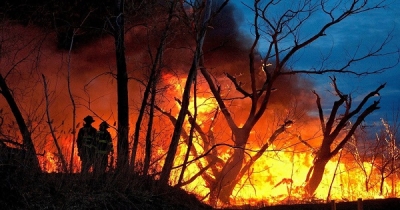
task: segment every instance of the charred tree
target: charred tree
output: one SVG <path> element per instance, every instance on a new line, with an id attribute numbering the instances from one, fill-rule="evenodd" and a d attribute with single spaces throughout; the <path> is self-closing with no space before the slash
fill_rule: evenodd
<path id="1" fill-rule="evenodd" d="M 249 134 L 268 108 L 275 90 L 274 86 L 282 76 L 304 74 L 347 73 L 357 75 L 368 75 L 383 71 L 387 66 L 375 70 L 359 72 L 349 69 L 351 65 L 373 56 L 379 56 L 384 46 L 388 44 L 390 36 L 383 40 L 380 46 L 374 48 L 362 55 L 356 53 L 342 64 L 333 68 L 324 66 L 317 68 L 310 68 L 306 70 L 298 70 L 288 67 L 290 63 L 296 60 L 296 56 L 318 40 L 326 36 L 327 30 L 338 25 L 344 20 L 351 16 L 381 8 L 383 2 L 375 4 L 368 1 L 359 1 L 355 0 L 345 4 L 340 3 L 333 5 L 323 2 L 298 1 L 296 4 L 288 5 L 281 2 L 265 1 L 254 1 L 253 5 L 246 5 L 255 15 L 252 23 L 254 38 L 249 51 L 249 59 L 247 72 L 242 72 L 246 81 L 242 82 L 234 75 L 226 73 L 227 78 L 231 81 L 237 92 L 241 94 L 243 99 L 250 100 L 250 108 L 244 123 L 238 123 L 232 115 L 226 103 L 227 99 L 220 94 L 220 87 L 217 76 L 212 76 L 206 64 L 200 65 L 205 67 L 199 69 L 206 80 L 232 133 L 232 139 L 235 148 L 232 154 L 216 178 L 215 186 L 211 189 L 210 198 L 212 205 L 216 205 L 218 201 L 229 204 L 229 199 L 235 184 L 239 178 L 244 161 L 244 151 L 249 139 Z M 302 27 L 312 21 L 312 17 L 318 13 L 327 17 L 326 21 L 318 25 L 315 31 L 306 36 L 300 36 Z M 325 165 L 329 158 L 326 151 L 321 151 L 321 156 L 315 164 L 320 168 Z M 266 49 L 260 65 L 257 61 L 260 48 Z M 282 9 L 288 7 L 279 14 L 270 12 Z M 315 177 L 319 176 L 320 170 L 315 170 Z M 398 50 L 384 55 L 398 54 Z M 258 69 L 262 70 L 263 77 L 260 78 Z M 280 133 L 278 127 L 272 135 Z M 292 120 L 288 118 L 283 119 L 284 123 Z M 373 111 L 371 106 L 365 115 Z M 398 63 L 388 64 L 390 68 Z M 285 43 L 293 43 L 290 47 Z M 266 44 L 261 46 L 261 42 Z M 333 140 L 328 137 L 328 141 Z"/>
<path id="2" fill-rule="evenodd" d="M 178 145 L 182 130 L 182 128 L 187 112 L 189 104 L 191 87 L 195 77 L 201 58 L 202 60 L 203 52 L 202 50 L 207 29 L 210 21 L 211 16 L 211 12 L 212 0 L 203 0 L 202 8 L 200 8 L 201 13 L 201 17 L 199 20 L 199 24 L 195 30 L 197 31 L 196 38 L 196 44 L 195 51 L 193 56 L 192 63 L 187 78 L 182 97 L 182 103 L 180 111 L 175 125 L 174 130 L 171 141 L 160 177 L 160 182 L 161 186 L 166 186 L 169 180 L 171 171 L 173 167 L 173 164 L 177 150 Z"/>
<path id="3" fill-rule="evenodd" d="M 216 183 L 214 178 L 218 172 L 217 166 L 221 166 L 225 163 L 218 156 L 215 149 L 216 146 L 212 139 L 212 131 L 213 125 L 211 125 L 208 132 L 204 132 L 200 125 L 196 121 L 194 116 L 189 112 L 188 113 L 189 121 L 191 125 L 190 129 L 189 134 L 184 130 L 182 130 L 181 137 L 186 141 L 184 141 L 190 151 L 190 154 L 195 158 L 189 161 L 185 156 L 183 164 L 174 168 L 182 168 L 181 173 L 182 177 L 186 167 L 186 166 L 192 162 L 195 162 L 196 166 L 201 170 L 199 172 L 192 176 L 187 180 L 180 179 L 175 187 L 181 187 L 191 183 L 195 180 L 200 176 L 206 181 L 208 187 Z M 197 132 L 204 143 L 203 149 L 207 151 L 203 154 L 200 154 L 193 145 L 192 139 L 195 130 Z M 154 107 L 169 119 L 174 126 L 177 120 L 171 113 L 163 110 L 157 106 Z M 195 161 L 202 158 L 206 158 L 208 164 L 204 166 L 200 162 Z M 210 168 L 212 172 L 212 176 L 205 172 Z M 177 102 L 181 105 L 181 100 Z M 216 118 L 218 112 L 216 112 L 215 117 Z"/>
<path id="4" fill-rule="evenodd" d="M 149 78 L 147 82 L 139 112 L 137 120 L 135 126 L 135 130 L 133 138 L 133 143 L 131 161 L 131 165 L 134 166 L 136 161 L 136 155 L 138 147 L 139 141 L 139 137 L 141 126 L 145 112 L 147 106 L 150 110 L 148 126 L 148 132 L 146 138 L 146 150 L 144 168 L 143 173 L 146 175 L 150 164 L 151 154 L 151 143 L 153 120 L 154 109 L 157 91 L 157 83 L 159 82 L 163 65 L 164 51 L 166 47 L 166 41 L 169 36 L 171 32 L 171 25 L 174 18 L 177 1 L 171 1 L 168 10 L 168 17 L 165 23 L 165 26 L 161 33 L 159 43 L 157 47 L 155 56 L 153 56 L 151 52 L 149 52 L 151 59 L 152 57 L 151 63 L 150 74 Z M 150 96 L 150 104 L 149 106 L 148 99 Z"/>
<path id="5" fill-rule="evenodd" d="M 47 122 L 49 126 L 50 132 L 52 136 L 54 143 L 57 149 L 58 156 L 61 162 L 61 166 L 64 173 L 67 173 L 68 171 L 67 167 L 67 163 L 63 154 L 57 138 L 55 134 L 55 132 L 50 115 L 49 104 L 49 95 L 48 91 L 47 82 L 45 77 L 42 73 L 42 77 L 44 86 L 44 91 L 46 102 L 46 110 Z"/>
<path id="6" fill-rule="evenodd" d="M 307 173 L 305 190 L 308 196 L 313 196 L 321 181 L 325 170 L 325 167 L 329 160 L 335 156 L 346 144 L 350 140 L 357 128 L 364 120 L 371 113 L 379 108 L 380 99 L 372 102 L 372 104 L 368 105 L 366 104 L 375 96 L 379 96 L 379 91 L 385 87 L 385 84 L 381 85 L 376 89 L 365 96 L 362 101 L 358 104 L 356 108 L 352 110 L 352 99 L 351 95 L 344 95 L 337 87 L 335 78 L 331 78 L 335 92 L 339 98 L 339 100 L 335 101 L 326 122 L 325 120 L 319 95 L 314 91 L 316 98 L 316 103 L 318 107 L 319 116 L 323 137 L 321 145 L 317 150 L 316 155 L 314 158 L 313 165 Z M 339 110 L 344 104 L 344 111 L 342 114 L 338 114 Z M 354 123 L 349 124 L 354 118 Z"/>
<path id="7" fill-rule="evenodd" d="M 178 186 L 181 184 L 186 170 L 189 158 L 193 145 L 193 141 L 194 133 L 196 128 L 195 124 L 197 117 L 197 75 L 195 75 L 193 89 L 194 89 L 193 93 L 194 99 L 193 106 L 194 104 L 194 111 L 193 118 L 191 115 L 189 111 L 188 112 L 189 117 L 190 127 L 189 135 L 187 141 L 187 149 L 182 166 L 181 172 L 178 181 Z"/>
<path id="8" fill-rule="evenodd" d="M 117 171 L 122 172 L 127 172 L 129 164 L 128 136 L 129 128 L 129 109 L 128 86 L 128 77 L 126 61 L 125 52 L 125 41 L 124 34 L 125 36 L 124 9 L 124 0 L 115 0 L 115 8 L 113 20 L 111 23 L 113 30 L 113 35 L 115 43 L 116 60 L 117 68 L 117 100 L 118 120 L 117 137 L 118 135 L 117 150 Z"/>
<path id="9" fill-rule="evenodd" d="M 19 128 L 22 137 L 23 143 L 23 149 L 26 150 L 25 155 L 24 163 L 31 171 L 35 173 L 40 172 L 40 168 L 38 159 L 36 155 L 36 151 L 31 137 L 31 134 L 19 109 L 17 103 L 16 103 L 12 94 L 10 91 L 9 87 L 8 87 L 4 77 L 0 74 L 0 92 L 6 100 L 14 116 Z"/>

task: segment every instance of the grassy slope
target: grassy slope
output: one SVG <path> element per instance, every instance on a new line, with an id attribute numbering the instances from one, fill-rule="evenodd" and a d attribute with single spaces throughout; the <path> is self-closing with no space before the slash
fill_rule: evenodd
<path id="1" fill-rule="evenodd" d="M 96 178 L 89 176 L 84 177 L 79 174 L 39 174 L 33 175 L 7 171 L 3 169 L 0 172 L 1 183 L 0 187 L 0 206 L 4 209 L 212 209 L 211 207 L 197 200 L 195 196 L 191 195 L 180 189 L 170 187 L 162 192 L 156 193 L 155 187 L 156 183 L 150 179 L 146 179 L 142 177 L 134 177 L 122 179 L 111 174 Z"/>
<path id="2" fill-rule="evenodd" d="M 189 194 L 183 190 L 171 187 L 162 191 L 157 190 L 157 182 L 148 177 L 119 177 L 114 174 L 107 174 L 101 177 L 85 176 L 78 174 L 29 174 L 15 171 L 17 170 L 1 166 L 0 169 L 0 209 L 114 209 L 186 209 L 195 210 L 212 209 L 211 207 L 201 202 L 193 195 Z M 233 209 L 287 210 L 300 209 L 316 210 L 332 209 L 331 204 L 323 204 L 307 204 L 285 205 L 258 207 L 245 206 L 239 207 L 230 207 Z M 392 199 L 369 200 L 363 201 L 363 210 L 373 210 L 396 209 L 400 207 L 400 198 L 390 198 Z M 344 202 L 336 204 L 337 210 L 352 209 L 357 209 L 357 202 Z"/>

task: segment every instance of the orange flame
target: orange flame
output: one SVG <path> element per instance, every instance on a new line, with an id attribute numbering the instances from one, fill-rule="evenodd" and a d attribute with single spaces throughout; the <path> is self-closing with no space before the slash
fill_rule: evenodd
<path id="1" fill-rule="evenodd" d="M 312 152 L 308 151 L 299 151 L 294 147 L 276 152 L 271 150 L 280 149 L 275 145 L 270 145 L 270 151 L 266 152 L 253 164 L 251 168 L 239 182 L 235 188 L 231 196 L 230 205 L 242 205 L 247 204 L 251 205 L 268 204 L 298 203 L 304 201 L 305 197 L 304 187 L 306 178 L 312 164 L 313 158 Z M 381 174 L 373 164 L 367 161 L 357 164 L 350 154 L 343 154 L 342 158 L 336 158 L 329 161 L 326 167 L 323 179 L 315 193 L 314 200 L 346 200 L 353 201 L 359 198 L 369 199 L 393 196 L 399 191 L 400 185 L 397 181 L 398 179 L 397 174 L 393 174 L 387 178 L 383 184 L 384 193 L 380 195 L 380 186 Z M 206 122 L 215 119 L 209 118 L 218 106 L 211 94 L 205 91 L 199 91 L 197 98 L 197 111 L 198 115 L 197 122 L 201 125 Z M 200 175 L 196 180 L 183 187 L 187 191 L 194 193 L 207 201 L 207 196 L 210 191 L 205 180 Z M 171 86 L 167 94 L 171 96 L 181 95 L 185 81 L 171 75 L 164 75 L 163 80 L 168 82 Z M 59 172 L 59 166 L 57 159 L 53 153 L 45 153 L 40 161 L 44 171 L 51 172 Z M 182 164 L 187 149 L 182 138 L 175 162 L 176 166 Z M 185 172 L 184 180 L 187 180 L 195 175 L 201 169 L 194 163 L 188 165 Z M 253 149 L 247 152 L 247 158 L 254 155 L 261 147 L 255 143 L 255 136 L 251 134 L 249 146 Z M 171 184 L 176 184 L 181 173 L 180 168 L 174 170 L 171 176 Z M 193 145 L 200 154 L 205 152 L 201 145 L 201 138 L 197 138 L 198 143 Z M 225 161 L 229 158 L 229 154 L 225 152 L 220 152 L 219 157 Z M 166 150 L 160 148 L 152 155 L 159 156 L 165 154 Z M 189 111 L 194 114 L 194 100 L 192 96 Z M 364 165 L 366 174 L 371 174 L 370 178 L 360 169 L 360 164 Z M 199 159 L 200 163 L 204 166 L 208 163 L 203 159 Z M 191 126 L 188 122 L 185 126 L 186 130 Z M 158 170 L 162 162 L 154 166 Z M 196 158 L 192 154 L 188 160 Z M 175 104 L 179 109 L 180 105 L 175 101 Z M 368 192 L 366 189 L 366 181 L 368 185 Z M 77 156 L 74 160 L 78 161 Z M 395 194 L 389 194 L 394 191 Z"/>

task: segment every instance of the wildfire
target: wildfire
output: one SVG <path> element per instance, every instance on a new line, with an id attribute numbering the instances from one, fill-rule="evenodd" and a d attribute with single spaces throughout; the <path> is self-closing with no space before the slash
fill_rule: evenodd
<path id="1" fill-rule="evenodd" d="M 231 196 L 230 205 L 243 205 L 247 204 L 256 205 L 262 203 L 267 204 L 298 203 L 304 201 L 306 195 L 304 188 L 306 178 L 313 163 L 313 152 L 305 150 L 296 150 L 296 148 L 291 148 L 280 150 L 274 145 L 270 145 L 270 151 L 264 152 L 264 155 L 255 162 L 247 173 L 237 184 Z M 389 193 L 385 195 L 380 195 L 379 184 L 381 175 L 373 164 L 367 161 L 361 163 L 357 163 L 349 152 L 348 154 L 343 154 L 341 158 L 337 157 L 329 161 L 326 166 L 322 182 L 317 189 L 313 198 L 306 198 L 318 201 L 335 200 L 346 200 L 353 201 L 359 198 L 368 199 L 388 197 Z M 200 116 L 208 114 L 215 111 L 218 106 L 209 93 L 204 93 L 197 96 L 198 112 Z M 195 193 L 202 199 L 208 200 L 207 196 L 210 191 L 205 180 L 199 176 L 195 181 L 183 187 L 188 191 Z M 396 183 L 397 176 L 394 175 L 387 179 L 384 185 L 385 192 L 396 192 L 400 186 Z M 197 174 L 200 169 L 197 164 L 190 164 L 184 173 L 187 180 Z M 181 144 L 180 151 L 177 157 L 175 166 L 182 164 L 184 155 L 186 150 L 186 144 Z M 249 157 L 255 155 L 256 151 L 261 149 L 254 143 L 256 139 L 250 139 L 252 151 L 247 153 Z M 225 161 L 229 158 L 229 154 L 225 152 L 220 152 L 219 157 Z M 182 92 L 182 90 L 184 80 L 180 80 L 180 85 L 175 85 L 177 92 Z M 181 170 L 177 170 L 172 180 L 176 182 Z M 192 97 L 190 110 L 193 114 L 194 109 L 193 104 L 194 99 Z M 358 164 L 363 164 L 366 171 L 362 171 Z M 206 162 L 200 158 L 201 165 L 205 166 Z M 370 177 L 364 176 L 365 172 L 373 175 Z M 199 123 L 204 122 L 201 116 L 198 120 Z M 201 151 L 200 143 L 195 146 Z M 366 181 L 368 186 L 369 190 L 366 190 Z M 197 157 L 191 156 L 191 160 Z M 186 128 L 190 127 L 188 122 Z M 393 181 L 394 185 L 389 186 Z M 255 138 L 253 134 L 250 138 Z M 195 140 L 199 141 L 199 137 Z M 182 142 L 186 141 L 182 138 Z"/>
<path id="2" fill-rule="evenodd" d="M 255 163 L 246 176 L 241 179 L 239 183 L 235 188 L 230 200 L 230 205 L 255 205 L 266 204 L 270 205 L 277 204 L 291 204 L 304 202 L 304 198 L 305 193 L 304 189 L 305 179 L 312 163 L 312 159 L 311 154 L 305 153 L 297 153 L 293 151 L 281 151 L 278 153 L 268 152 L 258 160 Z M 330 160 L 326 167 L 323 180 L 317 190 L 313 199 L 314 201 L 339 200 L 355 201 L 359 198 L 368 199 L 372 199 L 390 197 L 390 194 L 382 195 L 379 192 L 379 174 L 375 172 L 369 183 L 372 186 L 367 192 L 365 188 L 365 178 L 361 170 L 357 167 L 356 163 L 346 162 L 341 162 L 338 160 Z M 199 177 L 196 181 L 184 187 L 188 191 L 195 193 L 201 198 L 207 196 L 209 190 L 206 186 L 205 181 Z M 395 182 L 394 188 L 396 192 L 400 189 L 400 185 L 396 182 L 397 177 L 392 177 L 383 185 L 387 192 L 391 192 L 392 188 L 389 183 Z M 193 164 L 187 168 L 186 175 L 189 178 L 195 174 L 200 170 Z"/>
<path id="3" fill-rule="evenodd" d="M 270 145 L 269 149 L 256 161 L 236 185 L 231 196 L 229 205 L 239 205 L 280 204 L 284 203 L 288 204 L 301 202 L 306 199 L 304 190 L 305 180 L 313 163 L 313 152 L 309 150 L 299 149 L 294 146 L 283 150 L 276 145 Z M 315 193 L 314 197 L 309 199 L 325 201 L 330 200 L 346 200 L 353 201 L 359 198 L 368 199 L 387 197 L 395 195 L 400 188 L 397 182 L 397 174 L 393 174 L 386 179 L 383 186 L 384 195 L 380 193 L 380 184 L 382 173 L 380 173 L 376 166 L 367 160 L 358 163 L 349 152 L 343 152 L 327 163 L 322 181 Z M 201 89 L 200 85 L 196 100 L 198 116 L 196 122 L 205 130 L 215 119 L 213 118 L 218 106 L 211 94 Z M 199 175 L 195 180 L 182 187 L 186 190 L 194 193 L 201 199 L 207 201 L 210 190 L 209 182 Z M 167 94 L 171 96 L 179 96 L 183 91 L 185 80 L 169 75 L 164 75 L 163 80 L 171 84 Z M 208 163 L 204 157 L 189 163 L 185 171 L 183 181 L 188 180 L 197 174 Z M 46 153 L 40 160 L 44 170 L 48 172 L 57 172 L 58 164 L 54 153 Z M 249 161 L 261 148 L 256 139 L 258 131 L 251 134 L 249 144 L 246 149 L 245 162 Z M 196 131 L 193 146 L 198 154 L 190 153 L 189 161 L 195 159 L 206 152 L 203 140 Z M 179 166 L 183 163 L 187 148 L 186 139 L 182 138 L 175 161 L 175 166 Z M 230 156 L 229 149 L 223 148 L 215 147 L 219 158 L 226 162 Z M 230 131 L 222 131 L 215 128 L 210 130 L 217 132 L 213 135 L 223 132 L 219 137 L 223 139 L 216 142 L 231 143 L 225 139 L 230 139 Z M 172 172 L 171 185 L 177 184 L 182 168 L 178 167 Z M 154 152 L 154 156 L 163 156 L 167 150 L 161 148 Z M 190 103 L 189 110 L 192 115 L 195 111 L 194 100 L 192 96 Z M 175 107 L 180 107 L 179 100 L 175 99 L 173 103 Z M 187 132 L 191 125 L 187 120 L 185 127 Z M 162 162 L 153 167 L 159 169 Z M 360 164 L 364 165 L 364 172 L 361 168 Z M 228 128 L 219 125 L 218 128 Z M 208 169 L 205 173 L 209 173 Z"/>
<path id="4" fill-rule="evenodd" d="M 43 156 L 44 157 L 39 157 L 39 160 L 41 164 L 42 169 L 48 173 L 59 172 L 59 168 L 58 159 L 54 154 L 49 152 L 45 152 Z"/>

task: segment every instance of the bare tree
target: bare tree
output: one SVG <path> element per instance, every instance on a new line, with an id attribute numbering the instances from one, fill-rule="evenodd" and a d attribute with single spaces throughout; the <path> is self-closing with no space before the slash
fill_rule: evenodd
<path id="1" fill-rule="evenodd" d="M 212 119 L 212 121 L 208 128 L 208 131 L 202 128 L 196 120 L 196 111 L 198 107 L 196 105 L 194 108 L 194 115 L 188 110 L 188 120 L 190 124 L 190 128 L 189 133 L 184 129 L 182 130 L 181 135 L 187 147 L 186 153 L 182 164 L 174 167 L 175 170 L 181 168 L 180 175 L 176 185 L 176 187 L 181 187 L 187 185 L 191 183 L 199 177 L 201 177 L 207 182 L 207 187 L 211 189 L 211 188 L 215 182 L 215 177 L 219 174 L 218 167 L 223 167 L 224 161 L 218 157 L 216 147 L 221 146 L 231 146 L 224 144 L 216 144 L 215 142 L 213 130 L 216 121 Z M 183 177 L 187 166 L 194 163 L 200 169 L 196 174 L 192 174 L 189 178 L 184 180 Z M 171 113 L 164 110 L 157 106 L 155 108 L 164 115 L 170 120 L 172 125 L 175 125 L 177 120 Z M 196 148 L 193 146 L 193 139 L 195 136 L 196 133 L 196 138 L 201 140 L 202 144 L 202 149 L 207 152 L 202 153 L 198 152 Z M 206 159 L 206 164 L 203 164 L 197 160 L 203 159 L 202 158 Z M 217 119 L 218 113 L 217 109 L 214 115 L 213 114 L 213 119 Z M 193 157 L 193 159 L 189 160 L 189 152 Z M 207 169 L 211 169 L 211 174 L 207 173 Z M 176 100 L 179 104 L 183 103 L 177 99 Z M 193 103 L 197 104 L 195 98 Z M 196 90 L 194 90 L 194 95 L 196 95 Z"/>
<path id="2" fill-rule="evenodd" d="M 387 120 L 381 119 L 383 128 L 376 136 L 376 144 L 377 146 L 375 151 L 378 158 L 375 163 L 377 168 L 379 172 L 380 180 L 380 195 L 383 195 L 384 191 L 384 186 L 386 178 L 392 176 L 391 190 L 390 195 L 392 196 L 396 196 L 395 185 L 395 181 L 396 173 L 400 167 L 398 161 L 400 157 L 400 151 L 397 145 L 397 137 L 398 127 L 395 120 L 392 127 Z"/>
<path id="3" fill-rule="evenodd" d="M 362 1 L 340 2 L 333 4 L 323 1 L 314 1 L 304 0 L 289 5 L 281 1 L 254 1 L 253 6 L 245 5 L 254 12 L 253 28 L 254 40 L 250 48 L 248 70 L 244 72 L 248 85 L 244 86 L 240 79 L 228 73 L 226 75 L 243 99 L 250 100 L 251 108 L 244 123 L 240 125 L 235 120 L 221 93 L 217 75 L 214 79 L 207 68 L 207 64 L 201 65 L 201 73 L 207 81 L 212 92 L 232 132 L 232 140 L 236 148 L 222 169 L 210 197 L 211 203 L 215 205 L 218 198 L 225 203 L 229 203 L 229 198 L 236 183 L 237 178 L 242 168 L 244 161 L 244 153 L 250 134 L 256 123 L 260 120 L 268 106 L 271 98 L 274 93 L 276 81 L 283 76 L 287 75 L 304 74 L 347 73 L 358 75 L 366 75 L 382 71 L 397 64 L 390 64 L 377 70 L 359 72 L 349 69 L 353 64 L 373 56 L 382 56 L 398 52 L 381 53 L 382 49 L 390 40 L 389 36 L 382 41 L 381 45 L 361 55 L 356 53 L 345 61 L 342 66 L 330 67 L 322 64 L 320 69 L 310 68 L 310 70 L 298 70 L 290 68 L 290 64 L 296 60 L 296 55 L 306 50 L 304 49 L 327 35 L 327 30 L 334 27 L 349 17 L 383 7 L 383 2 L 374 3 L 369 1 Z M 306 34 L 301 33 L 302 27 L 307 25 L 317 14 L 326 16 L 317 29 Z M 275 138 L 283 132 L 293 121 L 289 118 L 283 120 L 273 133 L 263 149 L 268 148 Z M 260 48 L 265 49 L 265 54 L 262 58 L 262 71 L 265 76 L 260 79 L 257 62 L 257 55 Z M 310 192 L 314 190 L 314 186 L 310 186 Z M 374 107 L 371 107 L 368 112 L 373 111 Z M 314 179 L 309 183 L 314 183 Z"/>
<path id="4" fill-rule="evenodd" d="M 126 62 L 125 47 L 125 0 L 115 0 L 112 6 L 113 10 L 111 13 L 112 15 L 110 19 L 109 24 L 113 36 L 115 41 L 116 65 L 117 71 L 116 75 L 117 83 L 117 99 L 118 121 L 118 126 L 117 133 L 118 137 L 117 148 L 117 169 L 120 173 L 124 173 L 128 172 L 129 162 L 128 138 L 129 126 L 129 108 L 128 85 L 128 75 Z"/>
<path id="5" fill-rule="evenodd" d="M 367 136 L 359 134 L 357 131 L 349 141 L 347 147 L 351 154 L 354 158 L 355 162 L 359 167 L 364 177 L 364 183 L 365 189 L 368 193 L 373 186 L 372 179 L 374 174 L 376 162 L 378 158 L 377 150 L 379 145 L 375 143 L 370 141 Z"/>
<path id="6" fill-rule="evenodd" d="M 197 70 L 201 64 L 201 61 L 203 56 L 203 52 L 202 50 L 207 30 L 211 20 L 212 0 L 204 0 L 201 5 L 194 5 L 199 8 L 192 8 L 196 11 L 200 11 L 196 14 L 200 15 L 193 21 L 199 21 L 194 24 L 196 35 L 196 44 L 191 66 L 188 74 L 182 97 L 182 103 L 180 111 L 176 122 L 175 127 L 165 161 L 160 177 L 161 185 L 167 185 L 169 180 L 178 145 L 182 130 L 182 126 L 186 117 L 189 104 L 190 94 L 192 84 L 196 76 Z M 222 9 L 226 5 L 227 1 L 219 8 Z"/>
<path id="7" fill-rule="evenodd" d="M 131 165 L 134 166 L 139 142 L 139 135 L 141 130 L 141 126 L 143 119 L 145 113 L 146 107 L 149 107 L 149 120 L 147 128 L 146 141 L 146 149 L 145 156 L 143 173 L 147 174 L 150 165 L 151 157 L 151 143 L 153 128 L 152 130 L 153 125 L 154 111 L 155 101 L 157 93 L 157 85 L 160 79 L 163 66 L 164 52 L 166 48 L 167 43 L 167 39 L 171 33 L 171 26 L 176 15 L 175 13 L 178 2 L 176 1 L 171 1 L 167 3 L 166 11 L 168 9 L 168 16 L 165 21 L 164 25 L 159 37 L 159 42 L 154 54 L 149 43 L 148 50 L 149 56 L 151 60 L 150 73 L 143 95 L 142 103 L 140 107 L 133 137 L 133 143 L 131 159 Z M 149 26 L 148 32 L 154 32 L 156 27 L 153 28 Z M 163 22 L 157 19 L 157 22 Z M 148 100 L 150 96 L 150 104 Z M 156 26 L 159 24 L 157 23 L 154 25 Z"/>
<path id="8" fill-rule="evenodd" d="M 17 123 L 22 136 L 24 149 L 26 149 L 26 158 L 25 156 L 26 165 L 30 167 L 33 172 L 37 172 L 40 171 L 39 161 L 38 160 L 36 155 L 36 151 L 31 137 L 31 133 L 28 128 L 23 117 L 21 112 L 11 93 L 9 88 L 3 76 L 0 73 L 0 92 L 6 100 L 14 116 Z"/>
<path id="9" fill-rule="evenodd" d="M 16 83 L 15 77 L 22 74 L 21 72 L 26 73 L 32 77 L 34 77 L 36 72 L 35 68 L 39 60 L 38 56 L 45 36 L 42 34 L 32 36 L 27 39 L 20 34 L 16 33 L 13 34 L 15 28 L 13 21 L 2 20 L 0 23 L 1 30 L 0 51 L 0 58 L 1 62 L 0 69 L 0 92 L 13 116 L 18 128 L 20 134 L 19 137 L 22 137 L 22 149 L 26 151 L 24 163 L 33 172 L 40 172 L 40 166 L 36 151 L 34 139 L 32 135 L 34 127 L 31 124 L 27 112 L 24 112 L 23 102 L 20 102 L 24 99 L 23 95 L 30 91 L 19 85 L 22 83 Z M 36 84 L 28 83 L 27 82 L 26 87 L 30 86 L 31 88 Z M 41 118 L 40 112 L 33 117 Z M 31 62 L 31 66 L 25 64 Z M 19 91 L 21 87 L 23 91 Z M 36 107 L 32 109 L 38 109 Z M 17 141 L 17 139 L 12 140 Z"/>
<path id="10" fill-rule="evenodd" d="M 61 166 L 64 173 L 65 173 L 68 171 L 67 167 L 67 163 L 63 154 L 60 146 L 58 142 L 58 138 L 56 137 L 54 128 L 53 124 L 53 120 L 51 119 L 49 107 L 49 95 L 48 91 L 47 82 L 45 76 L 42 74 L 44 88 L 44 92 L 46 101 L 46 110 L 47 122 L 55 145 L 57 149 L 58 156 L 61 162 Z"/>
<path id="11" fill-rule="evenodd" d="M 379 92 L 385 87 L 385 84 L 381 85 L 376 89 L 365 96 L 359 104 L 353 109 L 352 99 L 351 95 L 343 94 L 338 88 L 336 84 L 336 78 L 332 78 L 331 77 L 334 91 L 340 100 L 335 101 L 327 119 L 325 119 L 319 95 L 314 91 L 317 99 L 316 100 L 322 131 L 322 142 L 318 149 L 314 158 L 313 165 L 310 169 L 307 175 L 305 188 L 308 196 L 312 196 L 320 183 L 322 179 L 326 164 L 333 157 L 340 151 L 341 151 L 346 144 L 351 139 L 357 128 L 364 120 L 371 113 L 379 108 L 380 99 L 372 101 L 372 104 L 367 104 L 374 96 L 379 96 Z M 344 109 L 343 113 L 339 114 L 340 108 L 344 105 Z M 349 123 L 352 119 L 355 122 L 349 125 Z"/>

